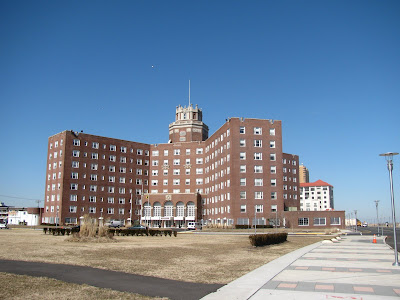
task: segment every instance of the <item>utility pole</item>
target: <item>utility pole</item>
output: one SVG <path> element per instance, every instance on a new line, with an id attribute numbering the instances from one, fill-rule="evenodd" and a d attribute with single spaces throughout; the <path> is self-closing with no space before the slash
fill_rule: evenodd
<path id="1" fill-rule="evenodd" d="M 377 224 L 378 238 L 379 236 L 379 218 L 378 209 L 378 205 L 380 201 L 381 200 L 376 200 L 374 201 L 376 205 L 377 220 Z"/>

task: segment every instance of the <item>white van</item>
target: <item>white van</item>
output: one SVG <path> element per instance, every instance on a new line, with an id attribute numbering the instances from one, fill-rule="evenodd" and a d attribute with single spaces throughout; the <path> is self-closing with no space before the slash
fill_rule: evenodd
<path id="1" fill-rule="evenodd" d="M 188 222 L 188 224 L 187 229 L 190 230 L 199 230 L 197 229 L 201 230 L 202 228 L 201 224 L 198 222 Z"/>
<path id="2" fill-rule="evenodd" d="M 123 225 L 122 221 L 114 220 L 110 221 L 110 222 L 105 224 L 105 226 L 107 226 L 111 228 L 119 228 L 123 226 Z"/>

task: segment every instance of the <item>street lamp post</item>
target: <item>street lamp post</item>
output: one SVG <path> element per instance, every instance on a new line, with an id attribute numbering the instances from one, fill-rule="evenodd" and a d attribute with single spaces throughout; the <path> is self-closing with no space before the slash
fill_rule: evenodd
<path id="1" fill-rule="evenodd" d="M 387 162 L 387 165 L 389 173 L 390 188 L 391 200 L 392 217 L 393 227 L 394 248 L 395 257 L 395 261 L 392 266 L 399 266 L 397 247 L 396 228 L 395 207 L 394 199 L 393 184 L 393 179 L 392 175 L 393 167 L 393 156 L 397 155 L 400 153 L 389 152 L 388 153 L 380 154 L 380 156 L 384 156 Z"/>
<path id="2" fill-rule="evenodd" d="M 357 219 L 357 210 L 354 210 L 355 216 L 355 224 L 356 222 L 355 227 L 355 231 L 357 234 L 357 224 L 358 226 L 357 222 L 358 224 Z"/>
<path id="3" fill-rule="evenodd" d="M 378 205 L 380 201 L 381 200 L 374 200 L 374 201 L 376 205 L 377 220 L 377 224 L 378 238 L 379 236 L 379 218 L 378 209 Z"/>

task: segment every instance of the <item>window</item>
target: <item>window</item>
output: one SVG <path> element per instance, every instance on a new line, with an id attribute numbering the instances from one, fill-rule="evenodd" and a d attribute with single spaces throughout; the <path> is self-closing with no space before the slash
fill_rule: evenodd
<path id="1" fill-rule="evenodd" d="M 271 186 L 276 186 L 276 179 L 271 179 Z"/>
<path id="2" fill-rule="evenodd" d="M 255 207 L 256 213 L 262 213 L 263 211 L 263 205 L 256 205 Z"/>
<path id="3" fill-rule="evenodd" d="M 95 181 L 97 181 L 97 175 L 95 174 L 91 174 L 90 176 L 90 180 Z"/>
<path id="4" fill-rule="evenodd" d="M 153 150 L 152 152 L 152 156 L 159 156 L 159 151 L 157 150 Z"/>
<path id="5" fill-rule="evenodd" d="M 127 148 L 123 146 L 122 145 L 120 151 L 121 149 L 121 153 L 127 153 Z"/>
<path id="6" fill-rule="evenodd" d="M 136 164 L 138 165 L 142 165 L 142 159 L 137 159 Z"/>
<path id="7" fill-rule="evenodd" d="M 174 159 L 173 161 L 173 165 L 180 165 L 180 159 Z"/>
<path id="8" fill-rule="evenodd" d="M 239 142 L 240 147 L 245 147 L 246 145 L 246 140 L 244 139 L 240 139 Z"/>
<path id="9" fill-rule="evenodd" d="M 70 188 L 72 190 L 78 190 L 78 184 L 74 183 L 71 183 Z"/>
<path id="10" fill-rule="evenodd" d="M 119 170 L 120 173 L 126 173 L 126 167 L 120 167 Z"/>
<path id="11" fill-rule="evenodd" d="M 275 148 L 275 141 L 270 141 L 270 148 Z"/>
<path id="12" fill-rule="evenodd" d="M 115 182 L 115 176 L 109 176 L 109 182 Z"/>
<path id="13" fill-rule="evenodd" d="M 71 173 L 71 178 L 74 179 L 78 179 L 78 173 L 74 172 Z M 56 173 L 52 174 L 55 175 L 55 174 Z M 53 178 L 54 180 L 54 175 Z"/>
<path id="14" fill-rule="evenodd" d="M 173 175 L 180 175 L 180 169 L 173 169 Z"/>
<path id="15" fill-rule="evenodd" d="M 158 184 L 158 180 L 152 180 L 151 183 L 152 186 L 157 186 Z"/>
<path id="16" fill-rule="evenodd" d="M 76 213 L 77 211 L 77 206 L 70 206 L 69 208 L 69 212 L 72 213 Z"/>
<path id="17" fill-rule="evenodd" d="M 240 152 L 239 158 L 241 159 L 239 160 L 246 160 L 246 152 Z"/>
<path id="18" fill-rule="evenodd" d="M 246 178 L 240 178 L 240 186 L 246 186 Z"/>
<path id="19" fill-rule="evenodd" d="M 110 214 L 114 214 L 114 208 L 107 208 L 107 213 Z"/>
<path id="20" fill-rule="evenodd" d="M 327 218 L 317 217 L 313 219 L 314 225 L 319 225 L 321 226 L 326 225 L 326 219 Z"/>
<path id="21" fill-rule="evenodd" d="M 180 149 L 174 149 L 174 155 L 180 155 Z"/>
<path id="22" fill-rule="evenodd" d="M 115 189 L 114 187 L 108 187 L 108 193 L 114 193 Z"/>
<path id="23" fill-rule="evenodd" d="M 77 201 L 77 195 L 71 194 L 70 197 L 70 201 Z"/>
<path id="24" fill-rule="evenodd" d="M 91 164 L 91 170 L 98 170 L 98 164 Z"/>
<path id="25" fill-rule="evenodd" d="M 261 178 L 257 178 L 255 179 L 254 180 L 254 185 L 257 186 L 263 186 L 263 179 Z"/>
<path id="26" fill-rule="evenodd" d="M 276 154 L 272 153 L 270 155 L 270 160 L 272 161 L 276 161 Z"/>
<path id="27" fill-rule="evenodd" d="M 96 192 L 97 190 L 97 185 L 90 185 L 89 190 L 89 191 Z"/>
<path id="28" fill-rule="evenodd" d="M 240 173 L 246 173 L 246 165 L 240 165 Z"/>
<path id="29" fill-rule="evenodd" d="M 203 158 L 196 158 L 196 164 L 203 164 Z"/>
<path id="30" fill-rule="evenodd" d="M 271 172 L 271 174 L 276 174 L 276 166 L 271 166 L 270 170 Z"/>
<path id="31" fill-rule="evenodd" d="M 116 162 L 116 156 L 114 155 L 110 155 L 109 160 L 109 161 L 114 162 Z"/>
<path id="32" fill-rule="evenodd" d="M 89 207 L 89 213 L 96 213 L 96 207 Z"/>
<path id="33" fill-rule="evenodd" d="M 203 154 L 203 148 L 196 148 L 196 154 Z"/>
<path id="34" fill-rule="evenodd" d="M 254 147 L 262 147 L 262 140 L 254 140 Z"/>
<path id="35" fill-rule="evenodd" d="M 120 157 L 120 162 L 122 163 L 126 163 L 126 157 Z"/>
<path id="36" fill-rule="evenodd" d="M 158 170 L 152 170 L 152 176 L 158 176 Z"/>
<path id="37" fill-rule="evenodd" d="M 203 168 L 196 168 L 196 173 L 197 175 L 202 174 L 203 174 Z"/>
<path id="38" fill-rule="evenodd" d="M 240 126 L 239 131 L 240 134 L 245 134 L 245 127 L 244 126 Z"/>
<path id="39" fill-rule="evenodd" d="M 240 199 L 246 199 L 246 191 L 240 191 Z"/>
<path id="40" fill-rule="evenodd" d="M 270 129 L 270 134 L 271 136 L 275 136 L 275 129 L 273 128 Z"/>
<path id="41" fill-rule="evenodd" d="M 271 192 L 271 198 L 272 200 L 276 200 L 277 198 L 277 192 Z"/>
<path id="42" fill-rule="evenodd" d="M 96 196 L 89 196 L 89 202 L 96 202 Z"/>
<path id="43" fill-rule="evenodd" d="M 271 205 L 271 212 L 276 212 L 277 210 L 277 205 Z"/>
<path id="44" fill-rule="evenodd" d="M 119 204 L 125 204 L 125 198 L 119 198 Z"/>
<path id="45" fill-rule="evenodd" d="M 255 193 L 255 199 L 263 199 L 263 192 L 257 191 Z"/>
<path id="46" fill-rule="evenodd" d="M 309 218 L 299 218 L 298 221 L 298 225 L 301 226 L 309 226 Z"/>
<path id="47" fill-rule="evenodd" d="M 240 212 L 242 213 L 246 213 L 246 205 L 241 205 L 240 208 Z"/>
<path id="48" fill-rule="evenodd" d="M 179 185 L 180 183 L 180 179 L 173 179 L 173 185 Z"/>
<path id="49" fill-rule="evenodd" d="M 254 160 L 262 160 L 262 153 L 254 153 Z"/>
<path id="50" fill-rule="evenodd" d="M 262 134 L 262 130 L 261 127 L 254 127 L 254 134 L 257 135 L 261 135 Z"/>
<path id="51" fill-rule="evenodd" d="M 76 146 L 80 146 L 80 140 L 78 139 L 74 139 L 73 141 L 73 145 Z"/>
<path id="52" fill-rule="evenodd" d="M 72 168 L 79 168 L 79 162 L 75 161 L 72 161 Z"/>
<path id="53" fill-rule="evenodd" d="M 259 166 L 254 166 L 254 173 L 263 173 L 263 167 L 258 165 Z"/>
<path id="54" fill-rule="evenodd" d="M 98 159 L 98 153 L 91 153 L 91 158 L 94 159 Z"/>
<path id="55" fill-rule="evenodd" d="M 340 217 L 331 217 L 330 220 L 331 225 L 341 225 L 341 222 Z"/>
<path id="56" fill-rule="evenodd" d="M 110 145 L 110 151 L 116 151 L 116 146 L 114 145 Z"/>
<path id="57" fill-rule="evenodd" d="M 92 148 L 94 149 L 98 149 L 99 147 L 99 143 L 95 142 L 92 142 Z"/>
<path id="58" fill-rule="evenodd" d="M 203 178 L 196 178 L 196 185 L 202 185 L 203 183 Z"/>
<path id="59" fill-rule="evenodd" d="M 73 150 L 72 155 L 74 157 L 79 157 L 79 155 L 80 151 L 76 150 Z"/>

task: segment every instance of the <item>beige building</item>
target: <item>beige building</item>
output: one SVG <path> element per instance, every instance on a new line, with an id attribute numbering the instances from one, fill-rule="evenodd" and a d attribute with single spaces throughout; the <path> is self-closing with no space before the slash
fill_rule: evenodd
<path id="1" fill-rule="evenodd" d="M 299 179 L 300 183 L 308 183 L 309 181 L 309 171 L 302 163 L 299 167 Z"/>

